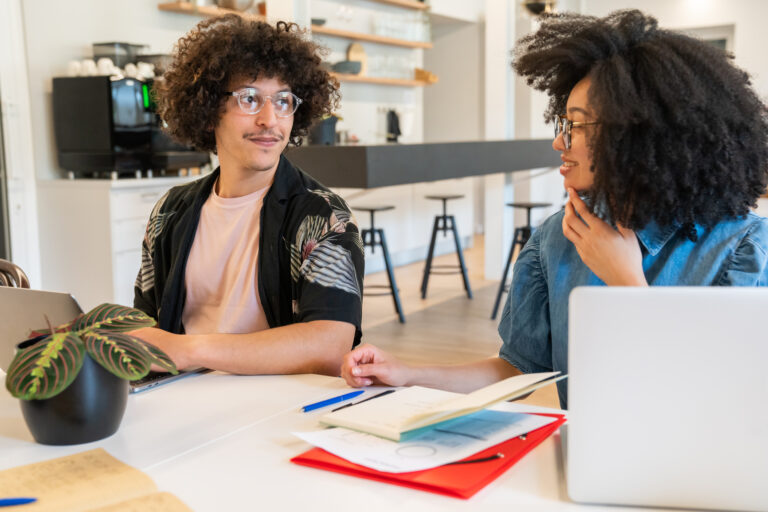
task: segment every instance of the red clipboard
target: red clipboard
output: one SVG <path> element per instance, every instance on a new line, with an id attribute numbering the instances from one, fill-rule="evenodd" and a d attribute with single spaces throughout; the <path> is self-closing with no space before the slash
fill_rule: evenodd
<path id="1" fill-rule="evenodd" d="M 390 473 L 382 472 L 350 462 L 319 448 L 314 448 L 291 459 L 294 463 L 326 470 L 431 492 L 464 499 L 468 499 L 503 473 L 524 456 L 558 429 L 566 420 L 564 415 L 552 414 L 540 414 L 558 419 L 557 421 L 530 432 L 523 439 L 516 437 L 477 453 L 463 460 L 469 460 L 490 457 L 497 453 L 503 453 L 505 457 L 482 462 L 467 464 L 447 465 L 420 471 L 404 473 Z"/>

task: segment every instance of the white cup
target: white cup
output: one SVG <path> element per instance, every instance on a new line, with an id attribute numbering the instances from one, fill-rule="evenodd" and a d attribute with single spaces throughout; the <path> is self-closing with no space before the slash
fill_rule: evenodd
<path id="1" fill-rule="evenodd" d="M 111 75 L 114 67 L 114 64 L 110 58 L 103 57 L 98 59 L 97 65 L 98 73 L 101 75 Z"/>
<path id="2" fill-rule="evenodd" d="M 67 68 L 67 76 L 71 77 L 80 76 L 82 71 L 82 67 L 81 62 L 76 60 L 68 61 Z"/>
<path id="3" fill-rule="evenodd" d="M 151 78 L 155 77 L 154 64 L 143 62 L 138 62 L 136 66 L 137 66 L 138 74 L 145 78 Z"/>
<path id="4" fill-rule="evenodd" d="M 125 74 L 127 77 L 136 78 L 138 77 L 138 69 L 136 65 L 132 63 L 127 63 L 124 69 Z"/>
<path id="5" fill-rule="evenodd" d="M 84 59 L 81 63 L 81 76 L 93 76 L 98 75 L 98 70 L 95 61 L 92 59 Z"/>

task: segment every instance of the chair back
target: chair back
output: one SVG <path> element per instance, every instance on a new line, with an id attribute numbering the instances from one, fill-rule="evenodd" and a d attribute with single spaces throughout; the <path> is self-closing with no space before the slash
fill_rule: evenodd
<path id="1" fill-rule="evenodd" d="M 0 258 L 0 286 L 24 288 L 30 288 L 29 280 L 27 276 L 20 267 L 9 261 Z"/>

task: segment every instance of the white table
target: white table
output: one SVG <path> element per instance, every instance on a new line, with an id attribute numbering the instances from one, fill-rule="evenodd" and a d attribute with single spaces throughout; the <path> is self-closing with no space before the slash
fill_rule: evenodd
<path id="1" fill-rule="evenodd" d="M 216 372 L 186 378 L 131 397 L 119 432 L 108 438 L 91 444 L 57 447 L 36 444 L 26 428 L 18 402 L 3 388 L 0 394 L 0 470 L 100 447 L 123 461 L 148 473 L 162 491 L 172 492 L 196 511 L 245 510 L 314 510 L 353 511 L 506 510 L 510 511 L 590 509 L 599 512 L 614 510 L 644 510 L 577 505 L 568 500 L 565 490 L 559 436 L 552 436 L 470 500 L 462 500 L 301 466 L 289 462 L 290 458 L 310 448 L 308 444 L 291 435 L 292 431 L 312 429 L 327 408 L 303 414 L 300 406 L 339 394 L 348 387 L 341 379 L 314 375 L 276 376 L 235 376 Z"/>

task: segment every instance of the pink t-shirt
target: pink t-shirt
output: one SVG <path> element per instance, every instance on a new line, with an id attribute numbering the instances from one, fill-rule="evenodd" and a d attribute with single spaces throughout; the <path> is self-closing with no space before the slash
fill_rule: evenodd
<path id="1" fill-rule="evenodd" d="M 185 274 L 186 296 L 182 319 L 186 334 L 245 333 L 260 331 L 269 327 L 259 299 L 257 262 L 259 250 L 260 216 L 264 196 L 269 186 L 242 197 L 224 198 L 217 196 L 215 184 L 212 193 L 203 205 L 199 222 L 188 260 Z"/>

